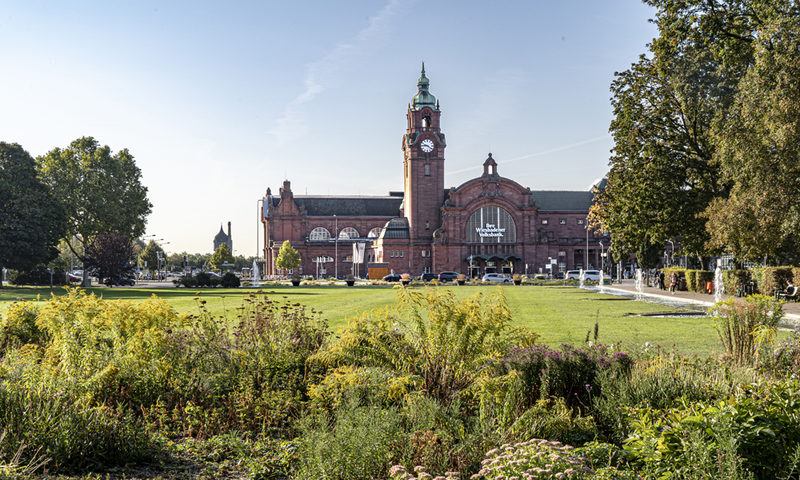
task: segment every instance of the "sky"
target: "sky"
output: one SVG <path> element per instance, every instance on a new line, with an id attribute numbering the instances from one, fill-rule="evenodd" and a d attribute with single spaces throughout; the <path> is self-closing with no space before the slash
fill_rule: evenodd
<path id="1" fill-rule="evenodd" d="M 612 117 L 609 88 L 616 72 L 629 68 L 656 34 L 652 9 L 635 0 L 495 1 L 382 0 L 209 2 L 203 1 L 72 2 L 0 1 L 0 140 L 20 144 L 35 157 L 87 135 L 116 151 L 126 148 L 134 155 L 153 207 L 146 233 L 160 239 L 166 252 L 208 253 L 221 224 L 231 222 L 235 255 L 252 256 L 257 252 L 258 203 L 269 186 L 275 193 L 287 178 L 295 195 L 380 195 L 402 190 L 402 139 L 406 126 L 406 113 L 424 60 L 431 92 L 440 100 L 442 129 L 447 138 L 445 187 L 456 186 L 482 173 L 481 166 L 490 151 L 498 163 L 498 173 L 534 190 L 586 190 L 606 173 L 612 142 L 607 130 Z"/>

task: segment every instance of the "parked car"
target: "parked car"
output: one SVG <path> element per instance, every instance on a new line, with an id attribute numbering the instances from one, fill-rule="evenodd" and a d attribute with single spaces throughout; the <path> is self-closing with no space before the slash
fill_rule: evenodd
<path id="1" fill-rule="evenodd" d="M 512 278 L 500 273 L 488 273 L 483 276 L 481 280 L 485 283 L 512 283 Z"/>
<path id="2" fill-rule="evenodd" d="M 554 280 L 555 279 L 564 279 L 565 277 L 565 276 L 564 272 L 558 272 L 553 275 Z"/>
<path id="3" fill-rule="evenodd" d="M 423 273 L 420 278 L 422 282 L 429 282 L 438 278 L 438 275 L 434 273 Z"/>
<path id="4" fill-rule="evenodd" d="M 439 282 L 451 282 L 456 281 L 459 275 L 457 272 L 447 271 L 445 272 L 441 272 L 438 277 Z"/>
<path id="5" fill-rule="evenodd" d="M 130 277 L 118 277 L 116 278 L 106 278 L 104 281 L 105 285 L 110 286 L 116 285 L 121 286 L 135 286 L 135 280 Z"/>
<path id="6" fill-rule="evenodd" d="M 388 282 L 398 282 L 402 279 L 400 274 L 389 274 L 385 276 L 384 276 L 382 280 Z"/>
<path id="7" fill-rule="evenodd" d="M 67 273 L 67 277 L 69 282 L 76 282 L 78 283 L 82 281 L 82 277 L 73 273 Z"/>
<path id="8" fill-rule="evenodd" d="M 579 280 L 580 276 L 580 270 L 568 270 L 566 273 L 564 278 L 568 280 Z"/>

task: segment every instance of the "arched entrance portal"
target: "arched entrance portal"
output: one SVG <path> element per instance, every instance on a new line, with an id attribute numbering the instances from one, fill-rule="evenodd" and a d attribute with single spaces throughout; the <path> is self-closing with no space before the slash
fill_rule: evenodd
<path id="1" fill-rule="evenodd" d="M 479 277 L 487 273 L 502 273 L 512 275 L 515 270 L 515 262 L 521 261 L 521 257 L 516 253 L 516 224 L 511 214 L 501 207 L 496 205 L 486 205 L 474 211 L 470 216 L 466 224 L 465 238 L 468 245 L 469 254 L 466 259 L 466 267 L 470 277 Z"/>

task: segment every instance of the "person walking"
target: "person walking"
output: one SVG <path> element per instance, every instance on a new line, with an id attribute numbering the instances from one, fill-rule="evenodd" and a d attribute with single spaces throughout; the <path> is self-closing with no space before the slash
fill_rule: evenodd
<path id="1" fill-rule="evenodd" d="M 662 290 L 666 290 L 665 279 L 665 275 L 663 271 L 662 270 L 659 274 L 659 279 L 660 289 Z"/>
<path id="2" fill-rule="evenodd" d="M 678 282 L 678 277 L 676 272 L 673 272 L 671 276 L 670 288 L 670 292 L 674 293 L 676 291 Z"/>

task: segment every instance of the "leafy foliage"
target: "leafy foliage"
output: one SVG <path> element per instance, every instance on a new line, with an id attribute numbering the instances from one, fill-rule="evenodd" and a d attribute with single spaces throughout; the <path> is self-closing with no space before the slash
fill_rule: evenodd
<path id="1" fill-rule="evenodd" d="M 233 263 L 233 257 L 226 243 L 222 243 L 214 252 L 208 261 L 213 270 L 220 270 L 223 264 Z"/>
<path id="2" fill-rule="evenodd" d="M 147 189 L 141 182 L 141 172 L 129 151 L 125 149 L 113 154 L 108 146 L 101 146 L 93 137 L 84 137 L 74 141 L 65 149 L 56 148 L 37 158 L 39 173 L 45 184 L 49 186 L 57 202 L 67 213 L 69 220 L 66 240 L 71 246 L 73 237 L 85 247 L 95 234 L 115 232 L 134 238 L 144 233 L 146 216 L 151 212 L 152 206 L 147 198 Z M 84 261 L 81 250 L 72 246 L 73 252 Z"/>
<path id="3" fill-rule="evenodd" d="M 0 142 L 0 221 L 0 269 L 5 268 L 27 271 L 37 265 L 52 260 L 57 254 L 56 246 L 66 230 L 66 215 L 54 198 L 53 194 L 37 177 L 34 159 L 20 145 Z"/>
<path id="4" fill-rule="evenodd" d="M 276 266 L 283 269 L 292 270 L 300 266 L 301 260 L 300 254 L 291 245 L 290 240 L 285 240 L 279 251 L 276 261 Z"/>
<path id="5" fill-rule="evenodd" d="M 114 279 L 131 274 L 134 270 L 133 257 L 133 245 L 129 237 L 119 233 L 113 232 L 96 235 L 91 239 L 86 248 L 84 268 L 93 271 L 101 279 Z"/>
<path id="6" fill-rule="evenodd" d="M 757 360 L 762 349 L 767 348 L 771 349 L 776 327 L 783 314 L 781 302 L 765 295 L 751 295 L 740 301 L 734 298 L 717 303 L 710 312 L 715 315 L 716 326 L 725 351 L 737 365 L 752 364 Z"/>
<path id="7" fill-rule="evenodd" d="M 165 253 L 162 247 L 153 240 L 150 240 L 143 250 L 140 252 L 138 259 L 140 265 L 148 269 L 151 273 L 157 271 L 160 267 L 159 262 L 159 258 L 164 258 Z"/>

